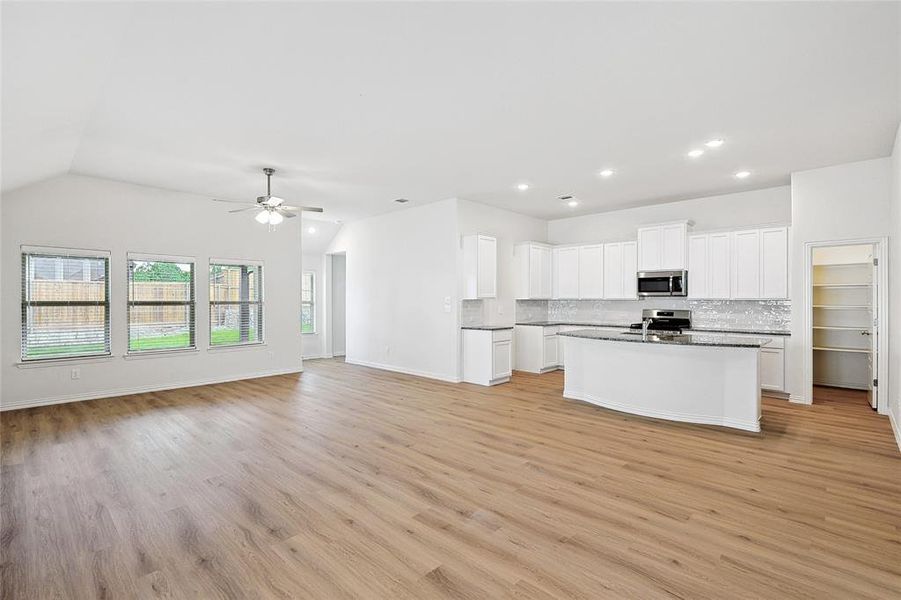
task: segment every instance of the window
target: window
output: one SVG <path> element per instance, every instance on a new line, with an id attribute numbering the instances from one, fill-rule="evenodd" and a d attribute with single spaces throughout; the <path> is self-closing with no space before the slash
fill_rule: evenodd
<path id="1" fill-rule="evenodd" d="M 128 266 L 128 353 L 195 348 L 195 294 L 194 261 L 189 259 L 155 260 L 151 257 L 129 255 Z"/>
<path id="2" fill-rule="evenodd" d="M 109 257 L 108 253 L 71 250 L 22 248 L 22 324 L 21 355 L 22 361 L 104 355 L 110 355 Z"/>
<path id="3" fill-rule="evenodd" d="M 224 264 L 211 261 L 210 266 L 210 344 L 216 346 L 261 343 L 263 338 L 262 264 Z"/>
<path id="4" fill-rule="evenodd" d="M 301 333 L 312 334 L 316 332 L 315 313 L 315 273 L 310 271 L 306 271 L 302 273 L 301 322 Z"/>

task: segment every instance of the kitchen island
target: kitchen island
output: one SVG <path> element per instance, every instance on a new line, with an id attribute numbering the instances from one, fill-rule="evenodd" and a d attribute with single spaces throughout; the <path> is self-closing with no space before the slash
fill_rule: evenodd
<path id="1" fill-rule="evenodd" d="M 754 432 L 760 431 L 760 405 L 759 349 L 768 342 L 758 339 L 699 334 L 644 334 L 640 331 L 612 332 L 585 329 L 558 333 L 565 344 L 566 365 L 563 397 L 583 401 L 615 410 L 644 416 L 684 422 L 731 427 Z"/>

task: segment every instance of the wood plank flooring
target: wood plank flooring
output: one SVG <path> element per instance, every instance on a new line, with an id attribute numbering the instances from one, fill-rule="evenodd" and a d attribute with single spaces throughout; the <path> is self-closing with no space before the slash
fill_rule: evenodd
<path id="1" fill-rule="evenodd" d="M 2 413 L 2 598 L 279 598 L 346 599 L 517 598 L 522 600 L 624 598 L 901 598 L 901 458 L 887 421 L 862 404 L 829 397 L 809 408 L 766 399 L 761 435 L 633 417 L 561 398 L 562 374 L 515 375 L 511 383 L 491 388 L 449 384 L 322 360 L 306 362 L 303 374 Z"/>

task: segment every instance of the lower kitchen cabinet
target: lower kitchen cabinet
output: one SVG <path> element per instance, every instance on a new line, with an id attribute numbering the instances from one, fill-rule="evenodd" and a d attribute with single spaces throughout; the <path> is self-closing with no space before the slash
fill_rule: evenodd
<path id="1" fill-rule="evenodd" d="M 547 326 L 517 325 L 514 330 L 515 341 L 514 346 L 515 352 L 514 369 L 534 373 L 542 373 L 554 370 L 558 368 L 560 360 L 557 334 L 559 330 L 559 326 Z"/>
<path id="2" fill-rule="evenodd" d="M 488 386 L 508 382 L 512 374 L 513 338 L 513 328 L 493 330 L 463 329 L 462 333 L 463 343 L 463 381 Z"/>

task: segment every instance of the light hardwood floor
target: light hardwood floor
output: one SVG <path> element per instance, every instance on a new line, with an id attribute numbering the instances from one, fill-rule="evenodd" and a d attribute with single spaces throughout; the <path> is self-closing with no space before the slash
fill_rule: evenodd
<path id="1" fill-rule="evenodd" d="M 826 394 L 812 408 L 765 400 L 762 435 L 654 421 L 561 399 L 562 374 L 516 374 L 510 384 L 490 388 L 448 384 L 323 360 L 307 362 L 304 374 L 10 412 L 2 416 L 2 598 L 377 598 L 382 599 L 493 598 L 901 598 L 901 458 L 887 421 L 861 403 Z"/>

